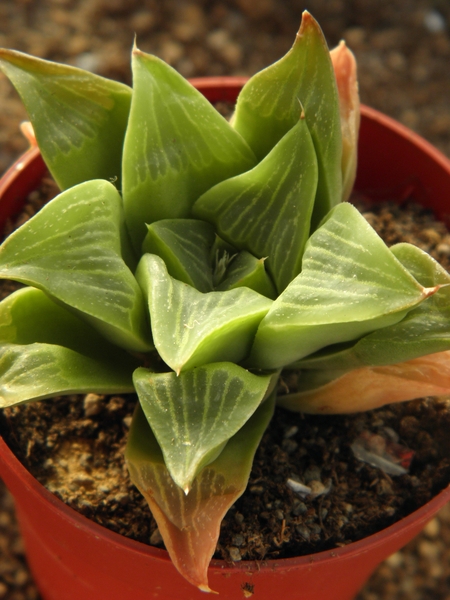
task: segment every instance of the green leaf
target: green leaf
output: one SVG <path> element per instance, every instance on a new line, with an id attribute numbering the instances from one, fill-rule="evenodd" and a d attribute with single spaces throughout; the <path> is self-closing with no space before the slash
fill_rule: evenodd
<path id="1" fill-rule="evenodd" d="M 260 405 L 271 381 L 271 376 L 257 376 L 232 363 L 215 363 L 183 372 L 179 377 L 174 373 L 153 373 L 143 368 L 136 369 L 134 376 L 134 383 L 143 410 L 163 452 L 165 463 L 174 481 L 187 495 L 196 476 L 202 468 L 217 458 L 226 443 L 246 422 Z"/>
<path id="2" fill-rule="evenodd" d="M 309 239 L 304 255 L 302 272 L 274 303 L 259 327 L 250 359 L 250 364 L 262 368 L 277 368 L 294 362 L 328 345 L 354 340 L 372 331 L 399 322 L 412 308 L 437 291 L 437 287 L 425 288 L 416 281 L 397 259 L 357 210 L 347 202 L 334 208 L 322 225 Z"/>
<path id="3" fill-rule="evenodd" d="M 7 239 L 0 248 L 0 278 L 12 279 L 41 289 L 54 298 L 75 310 L 77 314 L 98 330 L 110 341 L 129 350 L 146 351 L 152 349 L 147 313 L 142 293 L 132 273 L 122 259 L 122 249 L 126 243 L 126 236 L 121 199 L 119 194 L 112 184 L 101 180 L 94 180 L 79 185 L 59 195 Z"/>
<path id="4" fill-rule="evenodd" d="M 448 286 L 450 283 L 450 274 L 434 259 L 427 253 L 416 246 L 408 243 L 399 243 L 390 247 L 390 250 L 394 255 L 403 265 L 423 286 L 430 287 L 437 285 L 446 286 L 439 289 L 437 293 L 433 295 L 427 305 L 440 305 L 447 306 L 448 290 Z"/>
<path id="5" fill-rule="evenodd" d="M 173 69 L 158 58 L 133 49 L 133 95 L 129 123 L 125 140 L 123 166 L 123 194 L 127 221 L 138 251 L 146 232 L 145 225 L 165 218 L 185 218 L 191 216 L 191 207 L 195 200 L 210 187 L 222 180 L 247 170 L 257 163 L 253 153 L 242 138 L 198 91 Z"/>
<path id="6" fill-rule="evenodd" d="M 85 356 L 68 348 L 44 343 L 26 345 L 0 344 L 0 409 L 25 401 L 45 399 L 58 395 L 93 392 L 102 394 L 133 393 L 130 360 L 126 366 L 118 362 L 106 361 Z"/>
<path id="7" fill-rule="evenodd" d="M 64 308 L 54 303 L 41 291 L 27 286 L 10 295 L 0 303 L 0 406 L 4 407 L 25 401 L 45 398 L 60 394 L 95 392 L 100 393 L 129 393 L 133 391 L 132 374 L 139 362 L 131 356 L 118 348 L 107 343 L 95 330 Z"/>
<path id="8" fill-rule="evenodd" d="M 212 270 L 210 262 L 210 253 L 216 237 L 213 227 L 208 223 L 193 219 L 166 219 L 148 225 L 148 231 L 142 246 L 142 253 L 156 254 L 164 260 L 168 271 L 172 277 L 190 285 L 202 292 L 209 292 L 213 290 L 212 275 Z"/>
<path id="9" fill-rule="evenodd" d="M 383 366 L 412 360 L 426 355 L 450 350 L 450 275 L 429 255 L 415 246 L 401 243 L 389 248 L 396 257 L 420 283 L 428 288 L 435 286 L 442 286 L 436 293 L 411 311 L 398 323 L 378 330 L 360 339 L 356 344 L 343 349 L 331 347 L 295 363 L 296 368 L 319 371 L 330 380 L 339 376 L 349 370 L 365 366 Z M 319 380 L 315 377 L 304 373 L 301 380 L 301 388 L 314 387 L 313 382 Z"/>
<path id="10" fill-rule="evenodd" d="M 232 437 L 216 460 L 204 468 L 194 481 L 190 493 L 186 496 L 171 478 L 165 466 L 160 448 L 140 409 L 136 410 L 129 436 L 125 456 L 132 480 L 147 500 L 163 537 L 165 545 L 176 568 L 189 581 L 203 591 L 211 591 L 208 584 L 207 570 L 218 540 L 222 520 L 228 510 L 245 490 L 250 473 L 254 455 L 263 434 L 273 414 L 273 397 L 263 403 L 239 432 Z"/>
<path id="11" fill-rule="evenodd" d="M 306 121 L 314 142 L 319 166 L 319 185 L 317 193 L 314 222 L 318 223 L 328 210 L 341 201 L 342 190 L 341 161 L 342 148 L 339 101 L 334 71 L 327 45 L 319 25 L 306 10 L 303 14 L 301 26 L 292 49 L 280 60 L 252 77 L 246 84 L 238 97 L 233 125 L 247 141 L 260 161 L 297 122 L 301 104 L 304 110 Z"/>
<path id="12" fill-rule="evenodd" d="M 162 259 L 154 255 L 147 254 L 142 257 L 136 273 L 136 277 L 148 299 L 154 344 L 163 360 L 177 373 L 181 371 L 212 362 L 227 361 L 238 363 L 248 355 L 259 323 L 269 309 L 272 303 L 269 299 L 247 288 L 240 288 L 224 292 L 213 292 L 202 294 L 192 287 L 170 277 Z"/>
<path id="13" fill-rule="evenodd" d="M 223 291 L 233 289 L 240 287 L 247 287 L 271 299 L 275 299 L 277 295 L 275 287 L 264 266 L 265 259 L 258 259 L 246 251 L 242 251 L 232 259 L 225 273 L 224 278 L 220 284 L 216 287 L 216 291 Z"/>
<path id="14" fill-rule="evenodd" d="M 194 215 L 214 224 L 220 237 L 241 250 L 246 250 L 258 258 L 267 257 L 266 266 L 279 291 L 283 290 L 300 271 L 302 254 L 309 234 L 311 217 L 317 185 L 317 163 L 315 151 L 305 120 L 300 118 L 297 123 L 275 147 L 263 161 L 250 171 L 220 183 L 201 196 L 194 206 Z"/>
<path id="15" fill-rule="evenodd" d="M 39 147 L 46 163 L 61 189 L 65 189 L 89 179 L 120 179 L 122 149 L 131 101 L 131 89 L 123 84 L 103 78 L 80 69 L 43 60 L 12 50 L 0 49 L 0 68 L 11 81 L 22 98 L 32 123 Z"/>

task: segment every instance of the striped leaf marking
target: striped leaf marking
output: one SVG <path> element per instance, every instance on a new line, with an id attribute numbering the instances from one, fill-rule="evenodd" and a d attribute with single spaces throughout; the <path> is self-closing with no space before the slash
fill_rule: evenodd
<path id="1" fill-rule="evenodd" d="M 412 360 L 425 355 L 450 350 L 450 280 L 450 276 L 432 257 L 415 246 L 401 243 L 389 248 L 396 257 L 421 284 L 429 288 L 438 285 L 442 286 L 435 294 L 410 311 L 400 322 L 369 334 L 350 347 L 342 349 L 332 347 L 324 352 L 301 360 L 294 366 L 306 370 L 335 371 L 335 377 L 346 371 L 363 366 L 382 366 Z M 303 376 L 301 381 L 307 383 L 307 377 Z"/>
<path id="2" fill-rule="evenodd" d="M 114 361 L 111 356 L 100 358 L 89 357 L 68 348 L 52 344 L 32 343 L 27 345 L 0 344 L 0 409 L 30 400 L 34 401 L 52 397 L 56 395 L 79 394 L 93 392 L 101 394 L 133 393 L 132 374 L 135 365 L 129 356 L 123 363 L 118 355 Z"/>
<path id="3" fill-rule="evenodd" d="M 133 53 L 133 94 L 129 122 L 125 139 L 123 166 L 123 195 L 127 221 L 138 251 L 146 232 L 145 225 L 161 219 L 190 217 L 193 203 L 202 193 L 220 181 L 252 168 L 256 162 L 256 158 L 244 140 L 199 92 L 171 67 L 159 59 L 135 49 Z"/>
<path id="4" fill-rule="evenodd" d="M 222 520 L 228 510 L 245 490 L 249 478 L 254 455 L 263 434 L 273 414 L 274 402 L 272 398 L 263 403 L 241 429 L 228 442 L 216 460 L 204 468 L 195 479 L 188 496 L 175 484 L 166 468 L 160 448 L 140 408 L 135 413 L 129 435 L 125 456 L 132 481 L 146 498 L 164 539 L 165 545 L 176 568 L 189 581 L 203 591 L 210 591 L 207 573 L 209 564 L 216 547 Z"/>
<path id="5" fill-rule="evenodd" d="M 238 363 L 248 355 L 258 324 L 270 308 L 273 301 L 247 288 L 240 288 L 223 292 L 212 292 L 203 294 L 192 287 L 170 277 L 162 259 L 155 255 L 146 254 L 142 257 L 136 273 L 136 277 L 148 299 L 154 345 L 163 360 L 177 373 L 181 371 L 212 362 L 227 361 Z"/>
<path id="6" fill-rule="evenodd" d="M 194 287 L 201 292 L 208 292 L 213 290 L 212 273 L 212 267 L 210 257 L 211 249 L 215 240 L 215 230 L 209 223 L 193 219 L 165 219 L 148 225 L 148 231 L 142 246 L 142 252 L 158 255 L 163 259 L 170 275 L 175 278 Z"/>
<path id="7" fill-rule="evenodd" d="M 56 197 L 31 219 L 7 238 L 0 248 L 0 278 L 11 279 L 39 288 L 76 311 L 79 316 L 89 323 L 110 341 L 129 350 L 146 351 L 152 348 L 143 295 L 133 275 L 122 258 L 122 249 L 126 241 L 126 236 L 120 195 L 111 183 L 101 180 L 93 180 L 74 187 Z"/>
<path id="8" fill-rule="evenodd" d="M 40 290 L 26 286 L 5 298 L 0 304 L 0 404 L 2 408 L 26 401 L 42 399 L 59 394 L 96 392 L 101 393 L 129 393 L 133 391 L 132 374 L 139 362 L 126 352 L 109 344 L 92 328 L 66 309 L 51 300 Z"/>
<path id="9" fill-rule="evenodd" d="M 305 112 L 307 124 L 312 136 L 317 154 L 319 169 L 319 182 L 314 219 L 316 225 L 329 209 L 341 201 L 342 189 L 341 161 L 342 147 L 339 101 L 335 75 L 327 45 L 319 25 L 306 10 L 302 17 L 301 26 L 292 49 L 280 60 L 252 77 L 246 84 L 238 97 L 233 125 L 247 141 L 260 161 L 264 157 L 297 121 L 300 103 Z"/>
<path id="10" fill-rule="evenodd" d="M 166 465 L 174 482 L 187 494 L 196 476 L 203 467 L 213 461 L 222 450 L 224 445 L 246 422 L 256 410 L 263 398 L 271 380 L 271 376 L 257 376 L 234 364 L 225 362 L 211 364 L 186 371 L 178 376 L 174 373 L 153 373 L 143 368 L 137 369 L 132 377 L 144 412 L 161 448 Z"/>
<path id="11" fill-rule="evenodd" d="M 0 49 L 0 68 L 11 81 L 22 98 L 32 123 L 39 147 L 46 163 L 61 189 L 65 189 L 89 179 L 109 179 L 120 180 L 122 149 L 131 101 L 131 89 L 125 85 L 76 68 L 39 59 L 16 51 Z"/>
<path id="12" fill-rule="evenodd" d="M 379 328 L 399 322 L 408 312 L 429 296 L 437 291 L 438 287 L 425 288 L 416 281 L 397 259 L 367 222 L 354 207 L 346 202 L 334 208 L 323 224 L 311 237 L 305 250 L 301 273 L 275 302 L 258 329 L 251 355 L 251 364 L 263 368 L 277 368 L 291 363 L 329 345 L 353 340 Z"/>
<path id="13" fill-rule="evenodd" d="M 300 271 L 302 254 L 309 234 L 311 217 L 317 184 L 317 162 L 314 148 L 305 119 L 299 118 L 297 123 L 264 159 L 254 169 L 216 185 L 197 200 L 193 209 L 195 216 L 214 224 L 220 237 L 241 250 L 246 250 L 258 258 L 266 258 L 266 266 L 280 293 Z"/>

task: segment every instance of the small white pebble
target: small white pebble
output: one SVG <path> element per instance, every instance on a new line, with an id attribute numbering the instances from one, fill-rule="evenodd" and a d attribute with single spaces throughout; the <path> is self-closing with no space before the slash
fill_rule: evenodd
<path id="1" fill-rule="evenodd" d="M 287 486 L 293 491 L 303 497 L 305 497 L 311 493 L 311 488 L 301 483 L 290 478 L 286 481 Z"/>
<path id="2" fill-rule="evenodd" d="M 235 562 L 243 560 L 242 559 L 242 557 L 240 551 L 237 547 L 231 546 L 229 549 L 229 553 L 231 560 Z"/>
<path id="3" fill-rule="evenodd" d="M 441 13 L 436 10 L 430 10 L 425 14 L 424 19 L 424 25 L 427 30 L 431 33 L 440 33 L 446 30 L 446 22 L 444 18 Z"/>
<path id="4" fill-rule="evenodd" d="M 84 411 L 86 417 L 90 417 L 96 415 L 100 413 L 102 409 L 102 401 L 104 397 L 93 393 L 90 393 L 85 396 L 83 403 Z"/>
<path id="5" fill-rule="evenodd" d="M 298 430 L 298 426 L 293 426 L 289 427 L 285 430 L 284 437 L 286 439 L 288 439 L 292 437 L 297 434 Z"/>

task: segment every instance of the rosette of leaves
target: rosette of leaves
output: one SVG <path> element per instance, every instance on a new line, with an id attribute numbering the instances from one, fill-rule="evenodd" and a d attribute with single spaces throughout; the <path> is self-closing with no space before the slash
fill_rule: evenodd
<path id="1" fill-rule="evenodd" d="M 430 374 L 450 347 L 448 274 L 426 254 L 406 244 L 389 249 L 347 199 L 355 176 L 359 109 L 355 62 L 344 43 L 330 53 L 317 22 L 306 12 L 293 47 L 280 61 L 252 77 L 241 91 L 231 123 L 226 121 L 206 99 L 164 61 L 133 48 L 133 89 L 69 66 L 51 63 L 10 50 L 0 50 L 0 67 L 16 87 L 27 108 L 42 155 L 62 192 L 7 239 L 0 248 L 0 276 L 26 285 L 0 303 L 0 407 L 73 393 L 137 393 L 139 401 L 130 431 L 126 458 L 132 480 L 147 498 L 175 566 L 191 583 L 208 592 L 207 568 L 216 545 L 222 517 L 246 487 L 255 451 L 274 410 L 276 383 L 283 369 L 297 369 L 299 390 L 279 400 L 291 410 L 341 412 L 364 409 L 389 400 L 383 392 L 383 380 L 402 379 L 395 400 L 409 399 L 431 388 L 439 394 L 450 387 L 442 366 L 438 383 L 431 384 L 422 365 L 426 354 Z M 364 396 L 369 375 L 373 395 Z"/>

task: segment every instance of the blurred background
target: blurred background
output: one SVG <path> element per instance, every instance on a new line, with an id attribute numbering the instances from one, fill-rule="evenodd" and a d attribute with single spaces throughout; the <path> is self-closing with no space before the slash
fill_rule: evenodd
<path id="1" fill-rule="evenodd" d="M 383 111 L 416 131 L 450 156 L 450 0 L 92 0 L 0 0 L 0 46 L 19 50 L 44 58 L 77 66 L 131 84 L 130 53 L 135 33 L 139 49 L 158 55 L 187 77 L 210 75 L 250 75 L 280 58 L 292 45 L 304 9 L 308 9 L 322 26 L 331 49 L 344 37 L 358 60 L 361 101 Z M 382 563 L 357 600 L 450 600 L 450 510 L 446 508 L 427 527 L 424 533 L 404 550 Z M 12 500 L 0 483 L 0 600 L 35 600 L 39 598 L 23 558 L 23 549 L 14 519 Z M 19 125 L 26 114 L 14 90 L 4 77 L 0 74 L 0 175 L 26 149 L 27 143 L 19 132 Z"/>

